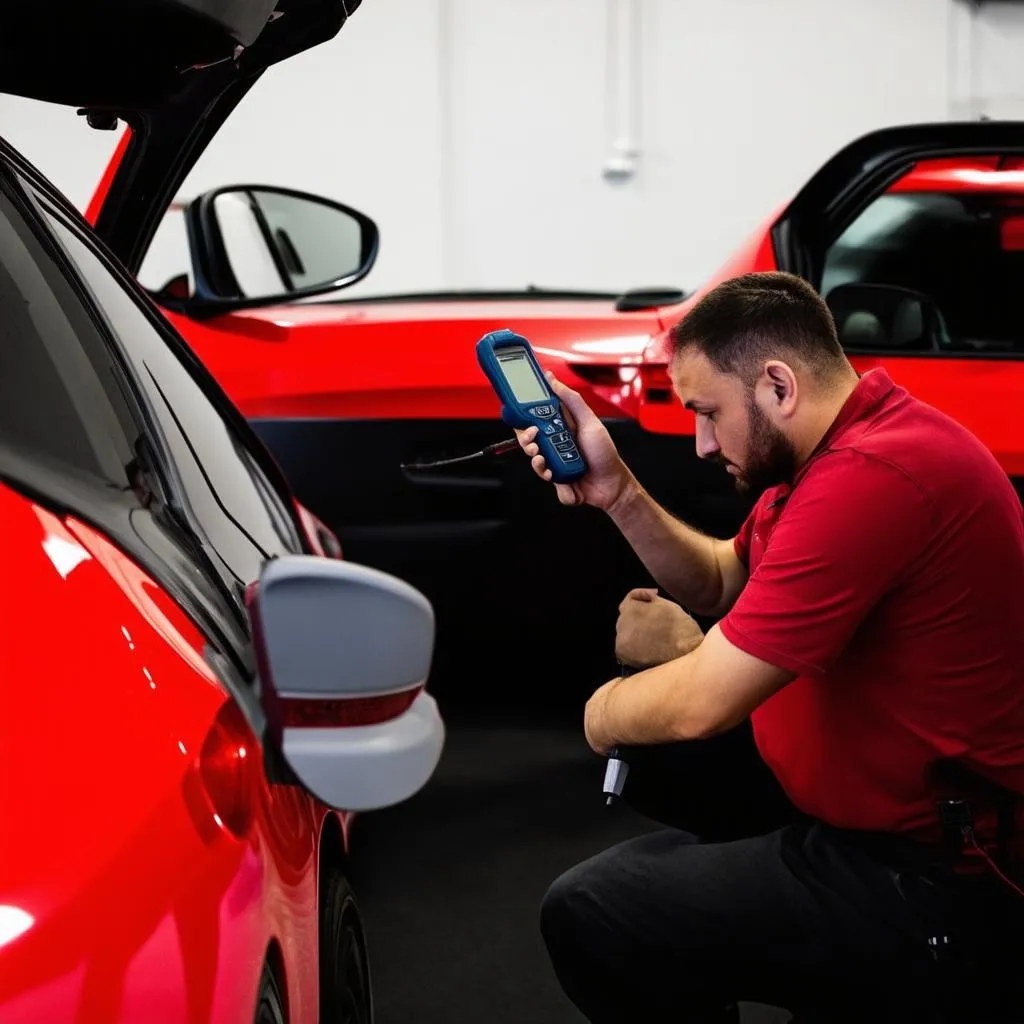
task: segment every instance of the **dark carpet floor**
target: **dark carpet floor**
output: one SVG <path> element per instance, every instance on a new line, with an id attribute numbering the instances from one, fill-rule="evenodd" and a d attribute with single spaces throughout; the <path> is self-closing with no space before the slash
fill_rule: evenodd
<path id="1" fill-rule="evenodd" d="M 353 880 L 364 914 L 371 954 L 378 1024 L 524 1024 L 580 1024 L 584 1020 L 562 994 L 551 971 L 537 926 L 538 906 L 549 882 L 572 864 L 623 839 L 660 827 L 622 805 L 606 807 L 601 791 L 604 763 L 587 749 L 578 721 L 514 724 L 491 718 L 449 721 L 447 748 L 435 777 L 422 792 L 402 806 L 361 817 L 354 833 Z M 747 1009 L 743 1024 L 766 1024 L 780 1020 L 778 1013 Z"/>

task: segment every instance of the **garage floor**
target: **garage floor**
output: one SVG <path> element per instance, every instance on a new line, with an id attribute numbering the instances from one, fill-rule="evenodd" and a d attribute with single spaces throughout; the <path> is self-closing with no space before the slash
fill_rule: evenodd
<path id="1" fill-rule="evenodd" d="M 660 826 L 621 806 L 606 808 L 600 791 L 604 764 L 589 751 L 574 719 L 510 724 L 506 716 L 481 715 L 472 720 L 453 721 L 446 711 L 449 733 L 445 756 L 432 782 L 407 805 L 363 817 L 357 824 L 353 877 L 366 919 L 377 1001 L 377 1024 L 450 1024 L 455 1021 L 497 1024 L 580 1024 L 584 1019 L 563 996 L 551 972 L 537 925 L 537 908 L 549 882 L 571 864 L 614 843 Z M 788 1018 L 772 1010 L 746 1008 L 743 1024 L 771 1024 Z"/>

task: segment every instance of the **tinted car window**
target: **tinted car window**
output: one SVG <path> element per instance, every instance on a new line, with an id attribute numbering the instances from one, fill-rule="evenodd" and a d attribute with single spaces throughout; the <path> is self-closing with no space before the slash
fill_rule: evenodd
<path id="1" fill-rule="evenodd" d="M 132 446 L 137 432 L 106 348 L 81 301 L 19 209 L 13 189 L 9 194 L 0 187 L 0 440 L 17 451 L 97 479 L 103 485 L 128 489 L 128 466 L 133 458 Z"/>
<path id="2" fill-rule="evenodd" d="M 130 361 L 158 419 L 196 519 L 235 584 L 243 586 L 255 579 L 265 558 L 301 548 L 292 518 L 257 464 L 186 367 L 168 345 L 135 298 L 108 270 L 98 252 L 76 232 L 51 212 L 52 225 L 101 306 Z"/>
<path id="3" fill-rule="evenodd" d="M 837 285 L 856 282 L 897 285 L 925 293 L 936 303 L 944 319 L 954 349 L 977 352 L 1024 352 L 1024 233 L 1021 229 L 1024 206 L 1017 197 L 979 193 L 947 194 L 926 192 L 885 194 L 870 204 L 836 241 L 827 253 L 821 289 L 825 297 Z"/>

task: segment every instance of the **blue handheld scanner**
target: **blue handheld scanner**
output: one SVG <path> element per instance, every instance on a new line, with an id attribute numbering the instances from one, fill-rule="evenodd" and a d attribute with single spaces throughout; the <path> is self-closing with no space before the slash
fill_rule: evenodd
<path id="1" fill-rule="evenodd" d="M 478 341 L 476 348 L 479 363 L 502 403 L 502 420 L 512 428 L 524 429 L 533 426 L 538 427 L 537 444 L 555 483 L 568 483 L 578 479 L 586 473 L 586 465 L 571 433 L 565 423 L 558 398 L 553 393 L 527 339 L 507 329 L 487 333 Z"/>

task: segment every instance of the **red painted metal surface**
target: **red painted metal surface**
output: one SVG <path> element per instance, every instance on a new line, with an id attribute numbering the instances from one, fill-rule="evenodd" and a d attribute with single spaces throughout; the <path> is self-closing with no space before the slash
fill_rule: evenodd
<path id="1" fill-rule="evenodd" d="M 5 704 L 0 722 L 0 819 L 7 824 L 0 850 L 0 1019 L 7 1024 L 39 1020 L 112 1021 L 251 1022 L 262 963 L 272 941 L 287 951 L 287 991 L 292 1021 L 317 1021 L 316 853 L 323 810 L 296 788 L 268 784 L 258 743 L 203 659 L 203 637 L 170 597 L 139 567 L 90 527 L 55 515 L 0 486 L 0 516 L 7 540 L 7 573 L 18 586 L 5 588 L 2 604 Z"/>
<path id="2" fill-rule="evenodd" d="M 241 312 L 199 322 L 169 312 L 169 317 L 243 413 L 249 418 L 496 418 L 498 403 L 476 361 L 474 344 L 485 332 L 507 326 L 529 337 L 543 363 L 583 389 L 588 382 L 571 371 L 570 366 L 637 366 L 651 338 L 665 323 L 659 312 L 617 313 L 611 302 L 518 301 L 481 303 L 402 302 L 278 307 Z M 636 415 L 620 384 L 591 391 L 602 415 Z"/>
<path id="3" fill-rule="evenodd" d="M 108 194 L 112 182 L 128 148 L 131 138 L 131 129 L 125 125 L 123 133 L 84 215 L 89 224 L 94 226 Z"/>

